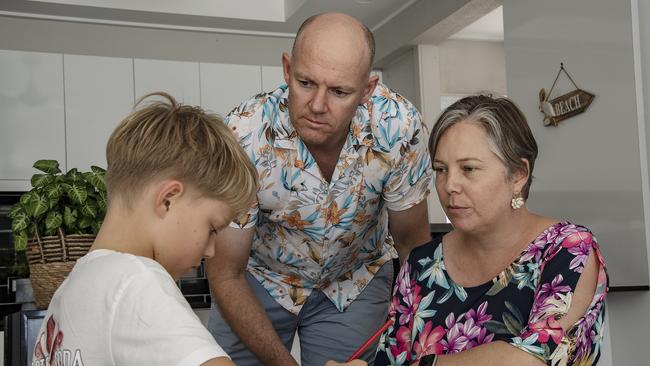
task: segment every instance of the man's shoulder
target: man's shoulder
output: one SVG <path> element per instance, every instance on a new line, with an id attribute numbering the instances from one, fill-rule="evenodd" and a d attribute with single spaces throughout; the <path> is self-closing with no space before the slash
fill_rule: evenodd
<path id="1" fill-rule="evenodd" d="M 416 109 L 413 103 L 401 94 L 391 88 L 385 84 L 379 82 L 376 87 L 371 96 L 374 108 L 376 103 L 379 106 L 388 102 L 392 103 L 398 108 L 407 109 Z"/>
<path id="2" fill-rule="evenodd" d="M 285 111 L 288 107 L 288 103 L 287 99 L 288 93 L 287 85 L 282 85 L 275 90 L 268 92 L 262 92 L 242 102 L 229 113 L 224 120 L 225 124 L 229 126 L 254 125 L 259 125 L 266 119 L 271 118 L 273 114 L 279 111 Z"/>
<path id="3" fill-rule="evenodd" d="M 374 127 L 387 124 L 396 124 L 404 128 L 405 123 L 407 127 L 411 125 L 418 127 L 420 123 L 420 114 L 416 107 L 405 97 L 379 82 L 371 97 L 370 103 L 365 106 L 369 109 L 369 122 Z"/>
<path id="4" fill-rule="evenodd" d="M 422 123 L 420 114 L 416 107 L 407 99 L 398 93 L 392 90 L 383 84 L 379 83 L 375 89 L 369 103 L 365 105 L 366 111 L 360 115 L 365 115 L 369 129 L 374 137 L 376 147 L 384 151 L 392 150 L 399 147 L 403 141 L 408 141 L 412 140 L 414 136 L 421 136 L 421 131 L 424 127 Z"/>

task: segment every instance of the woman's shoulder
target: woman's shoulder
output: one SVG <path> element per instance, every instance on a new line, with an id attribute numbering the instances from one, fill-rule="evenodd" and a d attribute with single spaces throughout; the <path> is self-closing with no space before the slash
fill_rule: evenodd
<path id="1" fill-rule="evenodd" d="M 536 259 L 536 261 L 547 262 L 562 257 L 569 258 L 587 255 L 593 248 L 598 254 L 599 258 L 601 257 L 598 245 L 595 237 L 592 232 L 588 227 L 565 220 L 561 220 L 550 226 L 542 232 L 539 235 L 527 249 L 521 259 Z"/>
<path id="2" fill-rule="evenodd" d="M 595 241 L 594 235 L 590 229 L 583 225 L 574 223 L 567 220 L 556 220 L 556 222 L 550 226 L 539 235 L 537 240 L 543 240 L 551 245 L 562 245 L 563 242 L 567 240 L 584 240 Z"/>

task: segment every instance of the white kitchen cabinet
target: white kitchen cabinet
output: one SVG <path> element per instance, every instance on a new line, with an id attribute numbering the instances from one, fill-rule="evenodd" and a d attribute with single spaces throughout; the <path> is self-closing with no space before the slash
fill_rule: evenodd
<path id="1" fill-rule="evenodd" d="M 281 85 L 285 83 L 283 71 L 283 68 L 278 66 L 262 66 L 262 90 L 266 92 L 272 91 Z"/>
<path id="2" fill-rule="evenodd" d="M 31 167 L 37 159 L 57 159 L 64 170 L 66 152 L 65 141 L 63 69 L 63 56 L 59 54 L 0 50 L 0 191 L 25 190 L 30 188 L 29 180 L 36 171 Z"/>
<path id="3" fill-rule="evenodd" d="M 170 61 L 143 59 L 134 59 L 134 80 L 136 100 L 148 93 L 159 91 L 163 91 L 172 95 L 177 101 L 192 105 L 201 105 L 199 75 L 199 62 Z"/>
<path id="4" fill-rule="evenodd" d="M 109 137 L 115 127 L 132 109 L 134 101 L 133 59 L 74 55 L 64 55 L 65 85 L 65 97 L 67 164 L 68 168 L 77 168 L 84 171 L 88 171 L 92 164 L 106 168 L 105 148 Z"/>
<path id="5" fill-rule="evenodd" d="M 254 65 L 242 65 L 207 63 L 200 63 L 200 79 L 202 106 L 205 109 L 223 116 L 225 116 L 242 102 L 261 92 L 262 88 L 261 73 L 261 67 Z"/>

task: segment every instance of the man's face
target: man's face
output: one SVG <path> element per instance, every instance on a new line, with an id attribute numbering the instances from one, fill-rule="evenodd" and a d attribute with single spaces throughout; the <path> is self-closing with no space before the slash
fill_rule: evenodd
<path id="1" fill-rule="evenodd" d="M 292 124 L 303 142 L 311 149 L 339 149 L 344 141 L 349 129 L 349 124 L 356 111 L 357 106 L 366 102 L 372 93 L 377 81 L 376 77 L 369 79 L 367 75 L 367 62 L 364 58 L 360 63 L 357 57 L 347 57 L 331 49 L 321 53 L 316 47 L 307 46 L 299 48 L 290 60 L 287 54 L 283 55 L 284 76 L 289 88 L 289 112 Z"/>

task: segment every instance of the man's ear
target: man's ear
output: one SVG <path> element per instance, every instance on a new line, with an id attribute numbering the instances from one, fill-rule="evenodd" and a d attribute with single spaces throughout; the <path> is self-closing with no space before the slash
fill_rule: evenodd
<path id="1" fill-rule="evenodd" d="M 282 55 L 282 62 L 283 68 L 284 80 L 288 86 L 291 78 L 291 73 L 290 75 L 291 69 L 291 58 L 288 54 L 288 53 L 284 52 Z"/>
<path id="2" fill-rule="evenodd" d="M 360 104 L 364 104 L 367 103 L 375 89 L 378 83 L 379 77 L 376 75 L 370 75 L 368 79 L 368 83 L 364 89 L 364 93 Z"/>
<path id="3" fill-rule="evenodd" d="M 169 211 L 171 207 L 175 204 L 185 191 L 183 183 L 177 180 L 168 180 L 161 184 L 158 188 L 155 197 L 155 213 L 160 217 L 164 217 Z"/>

